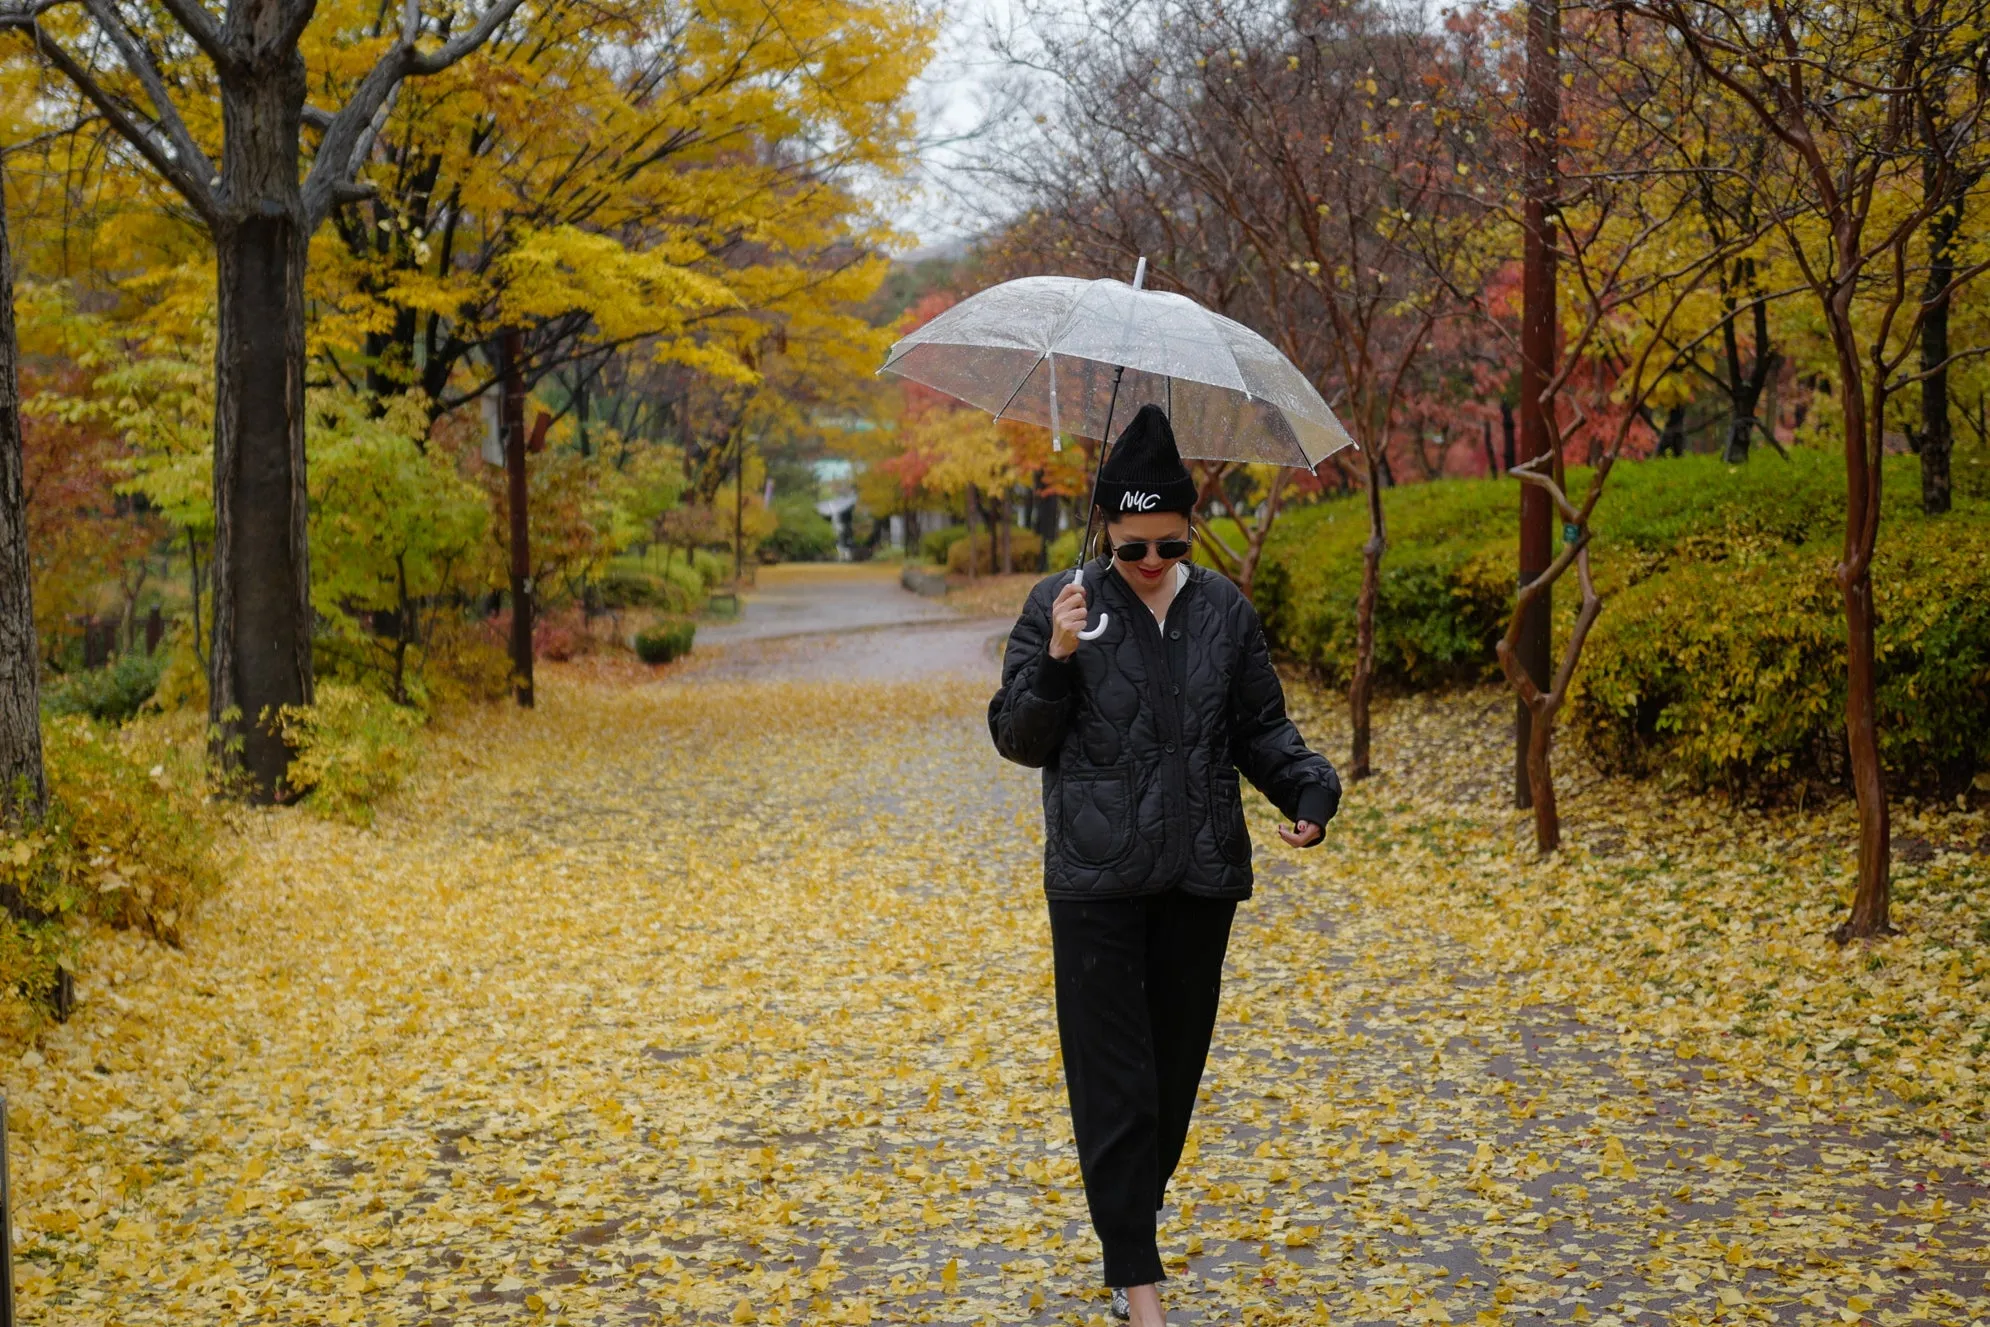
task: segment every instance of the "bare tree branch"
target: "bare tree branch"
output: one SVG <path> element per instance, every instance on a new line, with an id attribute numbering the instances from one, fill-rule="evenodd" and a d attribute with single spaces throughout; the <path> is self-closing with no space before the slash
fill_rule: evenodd
<path id="1" fill-rule="evenodd" d="M 85 8 L 116 49 L 123 64 L 141 83 L 154 106 L 153 122 L 171 152 L 186 163 L 186 171 L 205 188 L 218 172 L 189 132 L 153 59 L 125 24 L 112 0 L 83 0 Z"/>
<path id="2" fill-rule="evenodd" d="M 348 197 L 353 180 L 383 123 L 383 111 L 397 88 L 405 78 L 441 72 L 479 48 L 516 11 L 522 0 L 495 0 L 472 28 L 427 54 L 420 53 L 417 43 L 422 28 L 417 0 L 406 0 L 400 38 L 366 74 L 344 107 L 331 117 L 303 187 L 306 227 L 314 230 L 343 195 Z"/>
<path id="3" fill-rule="evenodd" d="M 180 193 L 203 219 L 211 223 L 218 217 L 218 206 L 214 196 L 212 168 L 202 156 L 192 167 L 186 158 L 176 153 L 162 131 L 154 124 L 133 114 L 120 100 L 110 94 L 78 58 L 31 22 L 28 26 L 39 52 L 52 64 L 98 109 L 108 124 Z"/>
<path id="4" fill-rule="evenodd" d="M 228 41 L 220 24 L 199 0 L 159 0 L 163 6 L 195 42 L 223 76 L 233 75 L 240 65 L 237 53 Z"/>

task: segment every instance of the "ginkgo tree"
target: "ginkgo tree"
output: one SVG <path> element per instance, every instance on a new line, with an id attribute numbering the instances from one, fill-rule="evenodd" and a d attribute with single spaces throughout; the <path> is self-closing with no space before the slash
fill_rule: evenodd
<path id="1" fill-rule="evenodd" d="M 379 394 L 415 384 L 441 414 L 486 388 L 493 376 L 483 348 L 503 328 L 522 331 L 527 384 L 557 370 L 582 390 L 622 351 L 748 387 L 758 379 L 751 351 L 775 327 L 788 337 L 867 342 L 853 309 L 883 278 L 879 211 L 853 187 L 859 175 L 883 181 L 904 171 L 908 142 L 907 86 L 927 58 L 930 19 L 901 0 L 811 0 L 803 5 L 734 0 L 688 8 L 655 0 L 614 0 L 607 4 L 549 9 L 511 28 L 449 72 L 408 89 L 391 110 L 362 176 L 375 192 L 335 209 L 333 231 L 320 240 L 313 294 L 328 312 L 314 327 L 314 346 L 335 371 Z"/>
<path id="2" fill-rule="evenodd" d="M 24 484 L 17 340 L 13 295 L 13 266 L 8 237 L 4 171 L 0 169 L 0 821 L 12 825 L 46 810 L 47 796 L 39 722 L 39 657 L 35 633 Z"/>
<path id="3" fill-rule="evenodd" d="M 291 751 L 271 721 L 284 707 L 310 703 L 312 678 L 304 424 L 305 268 L 309 238 L 336 204 L 363 190 L 356 179 L 405 80 L 446 71 L 510 22 L 521 0 L 495 0 L 478 14 L 407 0 L 397 13 L 374 6 L 309 0 L 232 0 L 219 15 L 199 0 L 165 0 L 155 9 L 94 0 L 0 0 L 0 26 L 24 33 L 37 57 L 60 75 L 78 102 L 114 129 L 126 155 L 144 166 L 211 237 L 217 259 L 214 442 L 215 559 L 209 704 L 219 752 L 242 768 L 260 798 L 280 796 Z"/>

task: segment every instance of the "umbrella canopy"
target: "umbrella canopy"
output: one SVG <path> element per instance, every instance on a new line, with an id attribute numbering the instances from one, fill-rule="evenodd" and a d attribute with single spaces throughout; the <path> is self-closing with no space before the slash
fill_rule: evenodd
<path id="1" fill-rule="evenodd" d="M 1039 276 L 1006 281 L 963 300 L 894 344 L 882 368 L 994 413 L 1103 440 L 1111 418 L 1127 418 L 1150 401 L 1167 411 L 1184 457 L 1259 462 L 1310 469 L 1353 441 L 1306 377 L 1259 334 L 1176 293 L 1145 290 L 1118 280 Z"/>

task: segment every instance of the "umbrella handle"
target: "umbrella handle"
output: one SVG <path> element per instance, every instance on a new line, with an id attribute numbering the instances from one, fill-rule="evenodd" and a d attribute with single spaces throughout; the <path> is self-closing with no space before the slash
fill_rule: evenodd
<path id="1" fill-rule="evenodd" d="M 1095 640 L 1105 632 L 1111 615 L 1102 612 L 1096 625 L 1077 633 L 1079 639 L 1083 641 Z M 1071 584 L 1083 589 L 1084 570 L 1082 566 L 1074 569 Z"/>

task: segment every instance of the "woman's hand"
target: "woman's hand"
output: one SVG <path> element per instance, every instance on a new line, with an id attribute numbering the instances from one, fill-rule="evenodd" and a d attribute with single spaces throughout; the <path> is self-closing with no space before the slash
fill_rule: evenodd
<path id="1" fill-rule="evenodd" d="M 1285 843 L 1295 848 L 1308 846 L 1319 839 L 1323 834 L 1323 827 L 1306 820 L 1300 820 L 1290 829 L 1282 825 L 1278 825 L 1278 834 Z"/>
<path id="2" fill-rule="evenodd" d="M 1051 611 L 1052 632 L 1048 652 L 1051 658 L 1060 661 L 1070 658 L 1080 643 L 1078 633 L 1085 629 L 1087 618 L 1087 605 L 1085 592 L 1081 586 L 1074 583 L 1065 585 L 1054 602 Z"/>

